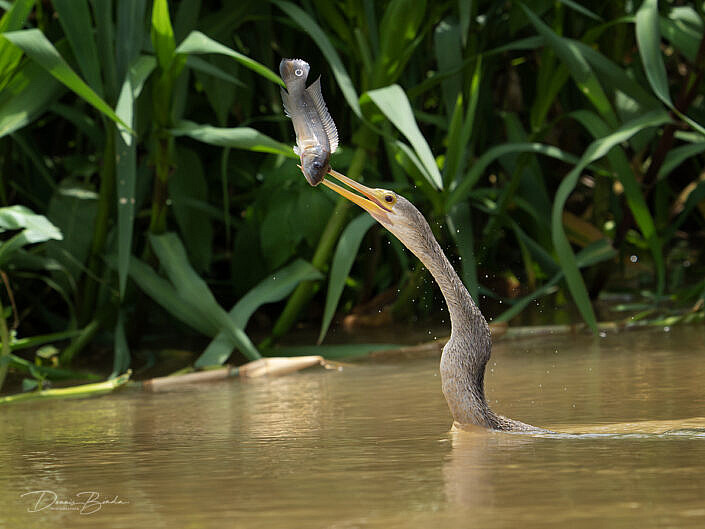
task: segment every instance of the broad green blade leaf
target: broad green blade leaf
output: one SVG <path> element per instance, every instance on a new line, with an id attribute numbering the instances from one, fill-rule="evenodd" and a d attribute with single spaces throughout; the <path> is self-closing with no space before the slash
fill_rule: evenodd
<path id="1" fill-rule="evenodd" d="M 105 96 L 101 77 L 101 66 L 98 57 L 98 52 L 94 36 L 94 32 L 87 0 L 52 0 L 58 15 L 59 21 L 70 44 L 74 56 L 81 72 L 89 85 L 100 97 Z"/>
<path id="2" fill-rule="evenodd" d="M 680 146 L 669 150 L 661 167 L 658 173 L 658 180 L 666 177 L 686 160 L 691 157 L 695 156 L 705 151 L 705 142 L 700 142 Z"/>
<path id="3" fill-rule="evenodd" d="M 472 223 L 469 203 L 463 202 L 454 206 L 446 217 L 449 232 L 455 241 L 461 261 L 462 271 L 462 279 L 474 300 L 478 301 L 479 284 L 477 274 L 477 265 L 474 253 L 474 240 L 472 228 Z"/>
<path id="4" fill-rule="evenodd" d="M 246 87 L 247 85 L 232 75 L 212 64 L 204 60 L 192 55 L 187 58 L 186 64 L 188 67 L 199 72 L 212 76 L 216 78 L 236 85 L 240 87 Z"/>
<path id="5" fill-rule="evenodd" d="M 148 265 L 142 261 L 133 256 L 130 259 L 129 276 L 139 287 L 145 293 L 175 318 L 188 325 L 195 330 L 207 336 L 215 336 L 219 331 L 217 324 L 206 315 L 196 310 L 190 305 L 189 300 L 183 299 L 173 286 L 165 279 L 161 277 Z"/>
<path id="6" fill-rule="evenodd" d="M 178 146 L 176 150 L 176 167 L 168 181 L 169 196 L 172 202 L 172 209 L 185 245 L 188 251 L 190 259 L 197 271 L 202 272 L 206 271 L 210 268 L 212 258 L 213 228 L 210 216 L 207 212 L 191 206 L 191 200 L 207 202 L 208 196 L 208 184 L 205 177 L 203 165 L 196 151 Z"/>
<path id="7" fill-rule="evenodd" d="M 440 73 L 446 73 L 449 71 L 458 70 L 462 65 L 463 61 L 461 47 L 461 38 L 458 24 L 448 19 L 443 19 L 436 27 L 434 33 L 434 48 L 436 59 Z M 447 77 L 442 82 L 442 89 L 447 115 L 452 116 L 458 96 L 462 93 L 462 81 L 461 72 L 458 73 Z"/>
<path id="8" fill-rule="evenodd" d="M 636 37 L 640 55 L 643 63 L 645 72 L 650 85 L 655 94 L 669 107 L 673 106 L 669 91 L 667 74 L 661 53 L 661 40 L 657 0 L 644 0 L 636 15 Z"/>
<path id="9" fill-rule="evenodd" d="M 23 229 L 25 237 L 28 243 L 33 243 L 42 242 L 53 239 L 61 241 L 63 237 L 61 231 L 44 216 L 36 214 L 27 207 L 19 205 L 0 208 L 0 233 L 9 230 L 18 230 Z"/>
<path id="10" fill-rule="evenodd" d="M 123 128 L 119 130 L 116 139 L 116 187 L 118 226 L 118 273 L 120 297 L 124 297 L 128 273 L 132 243 L 135 204 L 136 198 L 135 194 L 137 173 L 137 140 Z M 135 122 L 134 114 L 137 99 L 147 78 L 156 67 L 156 60 L 152 57 L 141 57 L 130 69 L 121 89 L 119 98 L 116 107 L 116 114 L 132 128 Z"/>
<path id="11" fill-rule="evenodd" d="M 264 152 L 283 155 L 298 160 L 291 147 L 277 141 L 250 127 L 220 128 L 207 125 L 202 125 L 186 120 L 182 120 L 176 124 L 175 128 L 170 131 L 174 136 L 187 136 L 202 142 L 223 147 L 231 147 L 259 152 Z"/>
<path id="12" fill-rule="evenodd" d="M 0 19 L 0 90 L 3 89 L 13 74 L 22 57 L 22 52 L 5 39 L 1 34 L 10 31 L 21 30 L 34 5 L 35 0 L 15 0 L 9 8 Z"/>
<path id="13" fill-rule="evenodd" d="M 160 68 L 164 71 L 168 71 L 174 58 L 175 44 L 174 34 L 169 13 L 169 8 L 167 0 L 154 0 L 152 9 L 151 30 L 151 38 Z"/>
<path id="14" fill-rule="evenodd" d="M 564 38 L 557 34 L 528 8 L 523 4 L 519 4 L 533 25 L 544 38 L 546 42 L 569 69 L 574 80 L 582 92 L 593 104 L 600 114 L 613 127 L 617 125 L 617 119 L 610 103 L 594 73 L 575 42 L 570 39 Z"/>
<path id="15" fill-rule="evenodd" d="M 94 225 L 98 208 L 97 194 L 93 191 L 80 186 L 72 181 L 64 181 L 54 192 L 50 200 L 47 210 L 47 217 L 62 231 L 63 241 L 48 241 L 45 245 L 47 255 L 63 265 L 70 274 L 69 278 L 56 274 L 55 279 L 66 289 L 75 289 L 75 282 L 82 276 L 92 243 L 92 230 L 85 228 Z"/>
<path id="16" fill-rule="evenodd" d="M 705 25 L 702 18 L 694 8 L 690 6 L 682 6 L 680 7 L 670 7 L 668 11 L 668 18 L 664 17 L 660 17 L 659 22 L 660 31 L 663 37 L 671 42 L 674 48 L 680 52 L 692 63 L 697 62 L 697 54 L 700 41 L 702 37 Z"/>
<path id="17" fill-rule="evenodd" d="M 539 143 L 510 143 L 508 144 L 496 145 L 484 153 L 481 157 L 474 161 L 466 175 L 452 191 L 447 201 L 446 208 L 449 209 L 454 205 L 466 199 L 472 189 L 488 166 L 498 158 L 506 154 L 528 152 L 540 154 L 570 163 L 576 163 L 578 158 L 556 147 Z"/>
<path id="18" fill-rule="evenodd" d="M 267 79 L 281 86 L 285 86 L 284 82 L 277 74 L 267 67 L 256 61 L 210 38 L 198 31 L 192 31 L 176 49 L 177 54 L 193 55 L 198 54 L 218 54 L 227 56 L 232 58 L 247 68 Z"/>
<path id="19" fill-rule="evenodd" d="M 263 304 L 277 302 L 287 297 L 301 281 L 322 279 L 321 273 L 307 261 L 298 260 L 278 271 L 262 281 L 240 299 L 236 305 L 229 311 L 229 316 L 238 327 L 245 328 L 252 314 Z M 236 345 L 226 332 L 220 331 L 195 363 L 195 367 L 200 367 L 223 364 L 230 356 Z"/>
<path id="20" fill-rule="evenodd" d="M 95 36 L 97 49 L 99 60 L 99 67 L 103 74 L 104 90 L 106 99 L 111 102 L 117 99 L 119 89 L 117 75 L 117 69 L 115 45 L 116 45 L 115 36 L 114 8 L 112 0 L 91 0 L 95 22 Z"/>
<path id="21" fill-rule="evenodd" d="M 162 266 L 165 270 L 171 282 L 175 287 L 180 297 L 188 301 L 191 307 L 217 326 L 219 331 L 225 330 L 241 351 L 248 359 L 253 360 L 261 356 L 241 327 L 237 326 L 217 302 L 207 285 L 191 266 L 186 255 L 186 251 L 178 237 L 173 232 L 161 235 L 150 234 L 149 240 Z"/>
<path id="22" fill-rule="evenodd" d="M 647 78 L 652 89 L 657 96 L 682 119 L 701 134 L 705 136 L 705 127 L 684 114 L 674 106 L 670 95 L 667 74 L 660 47 L 661 40 L 657 0 L 645 0 L 637 12 L 635 23 L 636 27 L 636 34 L 639 51 Z"/>
<path id="23" fill-rule="evenodd" d="M 130 365 L 130 352 L 127 341 L 124 325 L 124 309 L 120 309 L 117 320 L 114 333 L 114 360 L 112 372 L 109 378 L 113 379 L 126 372 Z"/>
<path id="24" fill-rule="evenodd" d="M 448 135 L 448 147 L 446 153 L 444 172 L 445 187 L 451 185 L 458 177 L 460 171 L 464 170 L 466 160 L 469 156 L 468 147 L 474 126 L 479 95 L 482 72 L 482 56 L 478 56 L 470 87 L 469 101 L 466 113 L 462 117 L 463 107 L 463 98 L 459 95 L 456 105 Z M 459 125 L 462 118 L 462 126 Z"/>
<path id="25" fill-rule="evenodd" d="M 602 18 L 597 15 L 583 6 L 571 0 L 558 0 L 563 4 L 576 11 L 596 21 L 602 21 Z"/>
<path id="26" fill-rule="evenodd" d="M 402 73 L 412 54 L 423 38 L 424 32 L 420 29 L 429 14 L 426 8 L 427 4 L 425 0 L 392 0 L 385 5 L 384 12 L 379 28 L 380 48 L 372 75 L 372 87 L 386 86 L 395 82 Z"/>
<path id="27" fill-rule="evenodd" d="M 627 74 L 625 70 L 591 47 L 581 42 L 576 41 L 575 46 L 602 80 L 605 85 L 615 90 L 619 90 L 640 104 L 646 110 L 651 110 L 657 107 L 659 103 L 653 96 L 631 77 Z"/>
<path id="28" fill-rule="evenodd" d="M 668 114 L 664 111 L 659 110 L 650 112 L 625 124 L 613 133 L 592 142 L 574 168 L 562 181 L 555 195 L 552 213 L 552 236 L 556 253 L 564 271 L 567 283 L 574 300 L 584 319 L 593 331 L 597 332 L 597 323 L 587 290 L 580 274 L 576 260 L 564 230 L 562 217 L 566 201 L 573 190 L 581 173 L 589 164 L 605 155 L 614 147 L 645 128 L 659 126 L 670 121 Z"/>
<path id="29" fill-rule="evenodd" d="M 117 20 L 115 41 L 116 51 L 117 83 L 123 83 L 129 68 L 138 57 L 142 48 L 146 26 L 145 21 L 147 17 L 147 0 L 120 0 L 115 2 Z"/>
<path id="30" fill-rule="evenodd" d="M 2 90 L 2 98 L 0 98 L 0 138 L 19 130 L 32 122 L 47 110 L 55 100 L 59 98 L 65 89 L 48 73 L 36 63 L 29 61 L 23 64 L 10 81 Z M 8 42 L 7 44 L 21 55 L 19 50 Z"/>
<path id="31" fill-rule="evenodd" d="M 301 259 L 298 259 L 260 282 L 240 299 L 230 312 L 230 316 L 238 326 L 245 328 L 251 316 L 261 305 L 276 302 L 285 298 L 299 282 L 323 279 L 321 272 L 308 262 Z"/>
<path id="32" fill-rule="evenodd" d="M 665 287 L 665 273 L 666 267 L 662 247 L 662 241 L 659 237 L 651 213 L 642 193 L 641 184 L 637 181 L 627 156 L 621 148 L 615 148 L 606 155 L 619 180 L 623 186 L 627 203 L 637 224 L 648 244 L 656 266 L 658 282 L 658 292 L 662 292 Z M 570 115 L 586 127 L 593 137 L 600 138 L 607 136 L 610 132 L 609 127 L 598 117 L 589 111 L 577 111 Z"/>
<path id="33" fill-rule="evenodd" d="M 21 49 L 55 78 L 95 108 L 120 125 L 126 126 L 107 103 L 102 99 L 74 72 L 42 32 L 36 29 L 17 31 L 4 34 L 5 38 Z"/>
<path id="34" fill-rule="evenodd" d="M 392 124 L 407 138 L 423 165 L 425 176 L 435 189 L 443 189 L 443 182 L 437 164 L 429 146 L 418 127 L 410 104 L 404 91 L 400 86 L 395 84 L 387 87 L 365 92 Z"/>
<path id="35" fill-rule="evenodd" d="M 344 66 L 337 52 L 325 33 L 315 21 L 307 13 L 297 6 L 290 2 L 279 0 L 272 0 L 274 4 L 284 11 L 288 16 L 302 28 L 317 45 L 327 60 L 332 70 L 338 84 L 348 104 L 356 115 L 361 119 L 362 115 L 359 103 L 359 98 L 352 81 Z"/>
<path id="36" fill-rule="evenodd" d="M 363 238 L 371 226 L 375 224 L 374 218 L 364 212 L 352 221 L 341 234 L 332 262 L 324 312 L 321 328 L 318 339 L 319 344 L 323 341 L 336 310 L 339 300 Z"/>

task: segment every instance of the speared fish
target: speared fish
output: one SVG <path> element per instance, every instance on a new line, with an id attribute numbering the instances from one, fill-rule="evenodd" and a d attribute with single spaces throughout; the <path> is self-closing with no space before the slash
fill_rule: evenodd
<path id="1" fill-rule="evenodd" d="M 302 170 L 309 184 L 315 186 L 321 182 L 330 169 L 329 161 L 332 153 L 336 151 L 338 144 L 338 134 L 335 124 L 328 111 L 321 92 L 320 77 L 307 88 L 306 83 L 310 68 L 308 63 L 300 59 L 283 59 L 280 64 L 280 74 L 288 90 L 280 89 L 286 115 L 292 119 L 297 141 L 294 151 L 301 159 Z"/>

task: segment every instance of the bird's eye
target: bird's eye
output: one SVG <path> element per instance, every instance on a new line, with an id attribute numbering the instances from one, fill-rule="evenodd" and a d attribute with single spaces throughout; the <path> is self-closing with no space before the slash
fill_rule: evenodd
<path id="1" fill-rule="evenodd" d="M 299 68 L 300 69 L 296 69 L 294 73 L 295 73 L 296 76 L 301 77 L 303 74 L 303 70 Z"/>
<path id="2" fill-rule="evenodd" d="M 323 167 L 322 163 L 318 161 L 314 161 L 313 164 L 312 164 L 315 169 L 321 169 Z"/>
<path id="3" fill-rule="evenodd" d="M 392 204 L 395 202 L 395 197 L 391 194 L 386 194 L 384 197 L 385 202 Z"/>

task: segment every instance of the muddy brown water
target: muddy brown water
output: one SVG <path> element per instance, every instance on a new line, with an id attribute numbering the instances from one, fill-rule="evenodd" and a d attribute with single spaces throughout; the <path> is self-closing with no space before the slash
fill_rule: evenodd
<path id="1" fill-rule="evenodd" d="M 18 404 L 0 409 L 0 528 L 101 527 L 199 528 L 514 527 L 705 527 L 705 326 L 620 333 L 599 338 L 584 336 L 550 336 L 497 343 L 487 374 L 487 394 L 496 411 L 562 433 L 540 436 L 495 433 L 483 431 L 455 432 L 440 389 L 437 358 L 354 364 L 339 372 L 316 369 L 277 379 L 192 386 L 159 394 L 128 391 L 95 399 Z"/>

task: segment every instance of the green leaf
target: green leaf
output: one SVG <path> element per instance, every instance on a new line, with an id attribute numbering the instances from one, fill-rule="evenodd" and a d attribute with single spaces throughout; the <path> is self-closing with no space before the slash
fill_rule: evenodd
<path id="1" fill-rule="evenodd" d="M 29 61 L 24 63 L 2 90 L 2 98 L 0 98 L 0 138 L 19 130 L 32 122 L 47 110 L 51 105 L 64 91 L 64 87 L 53 79 L 44 69 L 34 62 Z M 14 49 L 21 53 L 16 47 L 9 45 Z"/>
<path id="2" fill-rule="evenodd" d="M 36 29 L 4 33 L 5 38 L 24 51 L 29 57 L 40 65 L 55 78 L 99 111 L 120 125 L 126 126 L 107 103 L 101 98 L 75 73 L 42 32 Z"/>
<path id="3" fill-rule="evenodd" d="M 70 273 L 74 280 L 78 279 L 83 272 L 83 266 L 87 259 L 92 241 L 92 231 L 85 228 L 94 225 L 98 207 L 96 193 L 79 186 L 70 181 L 65 181 L 57 188 L 50 200 L 47 210 L 47 216 L 61 231 L 64 237 L 61 242 L 51 241 L 46 244 L 47 254 L 63 265 Z M 65 288 L 69 287 L 64 276 L 55 275 L 55 279 Z"/>
<path id="4" fill-rule="evenodd" d="M 36 214 L 27 207 L 19 205 L 0 208 L 0 233 L 9 230 L 17 230 L 22 229 L 28 243 L 33 243 L 42 242 L 53 239 L 61 241 L 63 237 L 61 231 L 44 216 Z"/>
<path id="5" fill-rule="evenodd" d="M 472 189 L 488 166 L 499 157 L 508 154 L 527 152 L 540 154 L 566 162 L 575 163 L 578 158 L 556 147 L 539 143 L 510 143 L 497 145 L 489 149 L 479 158 L 473 162 L 465 177 L 460 182 L 451 192 L 446 204 L 447 211 L 454 205 L 466 199 Z"/>
<path id="6" fill-rule="evenodd" d="M 137 140 L 124 129 L 120 129 L 116 139 L 116 186 L 118 229 L 118 268 L 119 290 L 121 298 L 124 296 L 128 273 L 132 244 L 134 219 L 135 215 L 137 166 Z M 140 57 L 130 69 L 122 86 L 116 107 L 116 112 L 121 119 L 131 127 L 134 127 L 136 103 L 146 80 L 156 67 L 156 60 L 152 57 Z"/>
<path id="7" fill-rule="evenodd" d="M 241 351 L 248 359 L 253 360 L 260 357 L 259 353 L 241 327 L 235 325 L 215 299 L 207 285 L 191 266 L 186 255 L 185 249 L 176 235 L 172 233 L 161 235 L 150 234 L 149 241 L 167 275 L 182 299 L 187 300 L 192 309 L 216 324 L 218 330 L 225 330 Z"/>
<path id="8" fill-rule="evenodd" d="M 637 44 L 647 78 L 652 89 L 659 99 L 670 108 L 682 119 L 701 134 L 705 136 L 705 128 L 684 114 L 674 106 L 669 91 L 668 78 L 660 47 L 661 39 L 657 0 L 644 0 L 636 15 L 635 19 Z"/>
<path id="9" fill-rule="evenodd" d="M 510 320 L 524 310 L 531 302 L 544 296 L 552 292 L 556 284 L 565 277 L 563 271 L 558 270 L 552 278 L 547 282 L 530 294 L 513 302 L 511 308 L 502 313 L 492 321 L 497 322 L 502 322 Z M 613 248 L 609 240 L 605 239 L 601 239 L 587 246 L 576 255 L 576 262 L 579 268 L 587 267 L 613 258 L 617 255 L 617 251 Z"/>
<path id="10" fill-rule="evenodd" d="M 575 41 L 560 36 L 556 33 L 529 9 L 525 5 L 520 3 L 521 7 L 526 14 L 530 21 L 563 62 L 568 67 L 574 80 L 582 92 L 592 103 L 601 115 L 613 127 L 617 125 L 617 119 L 613 109 L 599 82 L 586 59 L 585 59 Z"/>
<path id="11" fill-rule="evenodd" d="M 468 157 L 468 147 L 474 126 L 479 95 L 482 72 L 482 56 L 478 56 L 470 87 L 469 101 L 466 113 L 463 117 L 463 98 L 459 94 L 456 104 L 448 134 L 446 157 L 444 171 L 444 179 L 446 187 L 454 183 L 465 166 L 465 161 Z"/>
<path id="12" fill-rule="evenodd" d="M 16 68 L 20 62 L 23 53 L 5 39 L 2 35 L 3 33 L 22 29 L 34 5 L 35 0 L 15 0 L 0 19 L 0 90 L 2 90 L 14 73 Z"/>
<path id="13" fill-rule="evenodd" d="M 116 56 L 115 51 L 116 41 L 113 2 L 104 0 L 91 0 L 94 15 L 95 25 L 95 35 L 98 58 L 98 65 L 99 69 L 103 74 L 103 78 L 105 98 L 111 102 L 117 99 L 118 86 Z"/>
<path id="14" fill-rule="evenodd" d="M 280 301 L 290 294 L 301 281 L 317 280 L 322 278 L 321 273 L 308 262 L 300 259 L 271 275 L 259 283 L 239 300 L 229 313 L 229 316 L 237 327 L 245 328 L 251 316 L 261 305 Z M 195 367 L 200 367 L 223 364 L 230 356 L 233 349 L 236 345 L 227 333 L 221 331 L 211 342 L 195 363 Z"/>
<path id="15" fill-rule="evenodd" d="M 164 71 L 168 71 L 171 66 L 176 48 L 173 30 L 169 13 L 169 8 L 167 0 L 154 0 L 152 9 L 151 30 L 151 38 L 160 68 Z"/>
<path id="16" fill-rule="evenodd" d="M 159 276 L 149 265 L 133 256 L 130 258 L 129 277 L 137 284 L 139 288 L 175 318 L 188 325 L 193 329 L 207 336 L 215 336 L 219 331 L 217 324 L 202 313 L 194 309 L 190 304 L 190 300 L 182 298 L 170 282 Z"/>
<path id="17" fill-rule="evenodd" d="M 0 233 L 10 230 L 23 230 L 6 240 L 0 242 L 0 267 L 12 258 L 16 251 L 29 244 L 46 241 L 51 239 L 62 240 L 62 232 L 45 217 L 34 213 L 24 206 L 17 205 L 0 208 Z"/>
<path id="18" fill-rule="evenodd" d="M 375 224 L 374 218 L 364 212 L 352 221 L 344 230 L 341 235 L 335 251 L 331 267 L 322 324 L 318 339 L 319 344 L 323 341 L 334 315 L 344 287 L 363 238 L 371 226 Z"/>
<path id="19" fill-rule="evenodd" d="M 597 332 L 597 323 L 586 287 L 580 274 L 576 260 L 564 230 L 562 218 L 564 208 L 568 198 L 575 186 L 582 171 L 592 162 L 604 156 L 614 147 L 645 128 L 659 126 L 669 122 L 668 113 L 657 109 L 627 123 L 612 133 L 592 142 L 576 165 L 562 181 L 555 195 L 552 213 L 552 236 L 556 253 L 564 271 L 567 284 L 575 302 L 584 319 L 593 331 Z"/>
<path id="20" fill-rule="evenodd" d="M 660 48 L 661 40 L 657 0 L 644 0 L 636 15 L 636 38 L 640 56 L 644 65 L 645 74 L 654 93 L 669 107 L 673 106 L 669 91 L 667 75 Z"/>
<path id="21" fill-rule="evenodd" d="M 267 67 L 243 54 L 236 51 L 210 38 L 198 31 L 192 31 L 176 49 L 176 53 L 188 55 L 201 54 L 218 54 L 227 56 L 233 58 L 239 63 L 263 77 L 281 86 L 286 87 L 283 81 L 277 74 Z"/>
<path id="22" fill-rule="evenodd" d="M 420 28 L 428 15 L 425 0 L 392 0 L 387 4 L 379 27 L 380 49 L 372 75 L 372 87 L 384 86 L 395 82 L 402 73 L 414 50 L 424 36 Z"/>
<path id="23" fill-rule="evenodd" d="M 443 182 L 436 162 L 429 146 L 418 127 L 409 101 L 404 90 L 397 84 L 366 92 L 366 94 L 397 129 L 408 139 L 424 168 L 424 175 L 433 187 L 438 190 L 443 188 Z"/>
<path id="24" fill-rule="evenodd" d="M 434 49 L 439 72 L 442 73 L 459 69 L 463 62 L 461 47 L 461 38 L 458 24 L 444 18 L 436 27 L 434 33 Z M 442 82 L 442 89 L 447 115 L 452 117 L 458 95 L 462 92 L 462 81 L 461 72 L 447 77 Z"/>
<path id="25" fill-rule="evenodd" d="M 705 142 L 699 142 L 697 143 L 687 144 L 669 150 L 661 167 L 658 173 L 658 180 L 666 177 L 686 160 L 691 157 L 695 156 L 705 151 Z"/>
<path id="26" fill-rule="evenodd" d="M 212 257 L 213 228 L 210 216 L 205 212 L 191 206 L 191 200 L 200 200 L 207 203 L 208 193 L 208 186 L 201 161 L 198 155 L 195 151 L 182 147 L 177 147 L 176 167 L 169 179 L 169 195 L 172 201 L 173 212 L 191 260 L 197 270 L 202 272 L 208 269 L 211 263 Z"/>
<path id="27" fill-rule="evenodd" d="M 117 83 L 122 82 L 134 60 L 139 56 L 144 42 L 144 34 L 146 27 L 145 21 L 147 17 L 147 0 L 120 0 L 115 2 L 115 7 L 117 20 L 115 41 L 116 45 L 116 55 Z"/>
<path id="28" fill-rule="evenodd" d="M 287 15 L 303 29 L 317 45 L 327 60 L 333 72 L 333 74 L 348 104 L 358 118 L 362 117 L 359 101 L 359 97 L 351 79 L 338 54 L 326 34 L 315 21 L 303 10 L 290 2 L 279 0 L 272 0 L 274 4 L 284 11 Z"/>
<path id="29" fill-rule="evenodd" d="M 94 32 L 87 0 L 53 0 L 53 4 L 59 17 L 59 21 L 70 44 L 74 56 L 81 72 L 89 85 L 99 96 L 103 97 L 104 93 L 101 75 L 101 70 L 97 47 L 94 37 Z"/>
<path id="30" fill-rule="evenodd" d="M 662 242 L 657 233 L 654 221 L 643 195 L 640 183 L 638 182 L 626 155 L 621 148 L 615 148 L 606 155 L 624 189 L 625 198 L 635 220 L 648 244 L 656 265 L 658 284 L 658 292 L 662 292 L 665 287 L 665 262 L 662 249 Z M 596 115 L 585 111 L 580 111 L 570 114 L 586 127 L 593 137 L 600 138 L 608 135 L 611 131 Z"/>
<path id="31" fill-rule="evenodd" d="M 462 273 L 462 279 L 474 300 L 478 301 L 479 284 L 477 274 L 477 265 L 474 253 L 474 241 L 470 208 L 467 202 L 454 205 L 446 217 L 448 229 L 457 246 L 459 255 L 461 259 Z"/>
<path id="32" fill-rule="evenodd" d="M 223 147 L 231 147 L 259 152 L 281 154 L 290 158 L 298 159 L 292 148 L 287 145 L 277 141 L 254 129 L 249 127 L 221 128 L 206 125 L 202 125 L 182 119 L 170 132 L 175 136 L 187 136 L 202 142 Z"/>
<path id="33" fill-rule="evenodd" d="M 603 19 L 593 12 L 589 10 L 583 6 L 571 0 L 559 0 L 561 3 L 593 20 L 598 21 L 598 22 Z"/>

